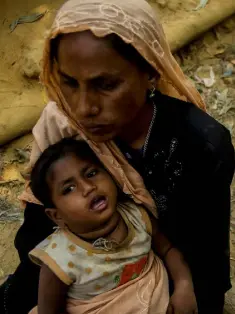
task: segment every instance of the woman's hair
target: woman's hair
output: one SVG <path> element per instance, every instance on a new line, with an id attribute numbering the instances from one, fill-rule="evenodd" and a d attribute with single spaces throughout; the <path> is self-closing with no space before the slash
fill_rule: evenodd
<path id="1" fill-rule="evenodd" d="M 66 156 L 72 154 L 76 155 L 79 159 L 91 161 L 98 165 L 103 166 L 100 161 L 92 150 L 86 142 L 81 140 L 76 140 L 72 138 L 65 138 L 55 144 L 50 146 L 44 151 L 35 164 L 32 170 L 31 175 L 31 189 L 34 195 L 45 207 L 49 208 L 54 207 L 51 197 L 51 193 L 46 179 L 48 171 L 53 163 Z"/>
<path id="2" fill-rule="evenodd" d="M 122 57 L 126 60 L 137 66 L 141 71 L 146 72 L 150 74 L 150 76 L 156 76 L 156 71 L 139 53 L 134 47 L 130 44 L 125 43 L 117 34 L 113 33 L 103 37 L 104 41 L 105 39 L 109 45 Z M 56 38 L 51 41 L 51 60 L 57 59 L 58 53 L 58 48 L 61 37 L 67 35 L 61 34 L 56 37 Z"/>

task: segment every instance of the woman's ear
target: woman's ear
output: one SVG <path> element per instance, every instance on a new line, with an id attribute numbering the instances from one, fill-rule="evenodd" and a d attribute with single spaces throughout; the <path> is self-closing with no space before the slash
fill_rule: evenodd
<path id="1" fill-rule="evenodd" d="M 57 225 L 61 228 L 64 228 L 65 226 L 65 224 L 62 218 L 58 212 L 57 209 L 53 208 L 46 208 L 45 211 L 46 215 Z"/>
<path id="2" fill-rule="evenodd" d="M 149 75 L 148 82 L 148 86 L 150 90 L 154 87 L 152 86 L 156 86 L 156 84 L 160 77 L 159 73 L 155 72 L 155 73 L 151 75 L 151 74 Z"/>

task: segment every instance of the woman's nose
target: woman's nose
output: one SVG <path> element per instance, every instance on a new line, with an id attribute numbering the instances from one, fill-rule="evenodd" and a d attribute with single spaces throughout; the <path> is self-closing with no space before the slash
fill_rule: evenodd
<path id="1" fill-rule="evenodd" d="M 80 91 L 79 94 L 76 111 L 76 117 L 81 120 L 85 119 L 83 118 L 88 118 L 94 116 L 96 116 L 99 112 L 99 107 L 97 101 L 98 100 L 97 97 L 93 97 L 92 98 L 92 94 L 87 91 Z"/>

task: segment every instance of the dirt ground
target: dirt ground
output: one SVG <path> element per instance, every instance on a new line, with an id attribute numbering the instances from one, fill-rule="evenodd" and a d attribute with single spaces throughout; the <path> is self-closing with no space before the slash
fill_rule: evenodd
<path id="1" fill-rule="evenodd" d="M 9 116 L 7 109 L 22 106 L 22 113 L 17 111 L 17 116 L 22 134 L 30 130 L 37 120 L 30 113 L 30 108 L 34 107 L 40 113 L 46 101 L 46 97 L 38 80 L 40 68 L 38 60 L 40 59 L 44 37 L 57 8 L 64 1 L 34 0 L 29 2 L 21 0 L 13 5 L 10 1 L 2 0 L 0 4 L 0 46 L 0 102 L 7 110 L 3 113 L 7 122 L 3 129 L 7 129 L 14 118 Z M 209 113 L 224 124 L 231 132 L 235 145 L 235 15 L 220 25 L 206 33 L 197 40 L 177 53 L 176 57 L 185 72 L 193 82 L 206 100 Z M 18 257 L 14 247 L 14 238 L 23 218 L 23 210 L 19 209 L 21 205 L 17 199 L 23 188 L 24 184 L 22 173 L 28 159 L 33 138 L 29 134 L 0 149 L 0 279 L 14 270 L 18 263 Z M 199 1 L 157 0 L 153 2 L 163 21 L 176 19 L 179 11 L 186 11 L 196 7 Z M 9 32 L 9 24 L 22 15 L 31 14 L 32 10 L 38 12 L 48 11 L 41 21 L 30 24 L 18 25 L 17 31 Z M 232 192 L 231 241 L 231 275 L 235 286 L 235 184 L 233 184 Z M 235 288 L 228 293 L 226 311 L 230 314 L 235 313 Z M 1 140 L 1 128 L 0 130 L 0 142 Z M 27 109 L 27 114 L 23 110 Z"/>

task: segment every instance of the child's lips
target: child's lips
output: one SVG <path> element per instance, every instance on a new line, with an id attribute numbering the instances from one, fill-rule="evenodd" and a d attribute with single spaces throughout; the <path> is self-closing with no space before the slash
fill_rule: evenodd
<path id="1" fill-rule="evenodd" d="M 108 204 L 107 198 L 104 196 L 97 196 L 93 198 L 91 202 L 90 209 L 94 211 L 102 211 L 106 209 Z"/>

